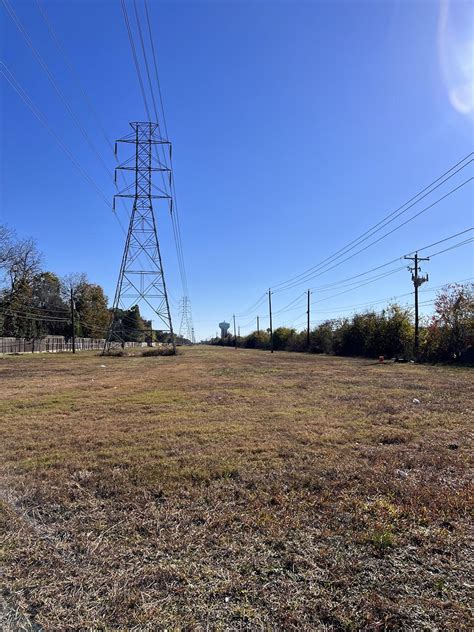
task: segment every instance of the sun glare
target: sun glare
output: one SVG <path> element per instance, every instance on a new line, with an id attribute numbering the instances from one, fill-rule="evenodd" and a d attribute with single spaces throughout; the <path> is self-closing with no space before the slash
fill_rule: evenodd
<path id="1" fill-rule="evenodd" d="M 459 112 L 464 115 L 469 115 L 474 118 L 474 13 L 471 3 L 453 2 L 449 0 L 441 0 L 440 5 L 438 39 L 438 45 L 440 65 L 444 82 L 451 105 Z"/>

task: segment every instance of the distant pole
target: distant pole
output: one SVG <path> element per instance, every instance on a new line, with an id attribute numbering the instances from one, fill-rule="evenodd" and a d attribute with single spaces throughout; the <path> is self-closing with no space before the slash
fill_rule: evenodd
<path id="1" fill-rule="evenodd" d="M 415 358 L 418 358 L 419 348 L 419 313 L 418 290 L 421 285 L 429 280 L 428 275 L 424 276 L 420 276 L 419 273 L 422 269 L 418 266 L 420 261 L 429 261 L 429 257 L 423 258 L 418 257 L 418 252 L 415 252 L 414 257 L 405 256 L 404 258 L 414 262 L 414 267 L 407 267 L 412 273 L 412 280 L 414 285 L 415 295 L 415 326 L 414 349 Z"/>
<path id="2" fill-rule="evenodd" d="M 259 335 L 259 330 L 260 332 L 259 325 L 259 316 L 257 316 L 257 335 Z"/>
<path id="3" fill-rule="evenodd" d="M 234 338 L 234 344 L 236 350 L 237 348 L 237 343 L 236 328 L 235 313 L 233 316 L 233 320 Z"/>
<path id="4" fill-rule="evenodd" d="M 270 341 L 271 353 L 275 352 L 274 351 L 273 335 L 272 316 L 272 309 L 271 296 L 271 292 L 270 288 L 268 292 L 269 302 L 269 322 L 270 328 L 269 326 L 270 332 Z"/>
<path id="5" fill-rule="evenodd" d="M 311 293 L 309 289 L 308 288 L 307 295 L 307 348 L 309 351 L 310 345 L 310 297 Z"/>
<path id="6" fill-rule="evenodd" d="M 239 339 L 241 334 L 240 333 L 240 326 L 238 326 L 238 337 Z"/>
<path id="7" fill-rule="evenodd" d="M 76 351 L 75 340 L 75 318 L 74 301 L 73 290 L 71 286 L 70 293 L 70 306 L 71 312 L 72 334 L 72 352 L 74 355 Z"/>

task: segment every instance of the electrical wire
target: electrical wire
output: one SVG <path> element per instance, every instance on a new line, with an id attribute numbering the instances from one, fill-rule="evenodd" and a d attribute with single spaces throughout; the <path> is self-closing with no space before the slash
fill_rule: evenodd
<path id="1" fill-rule="evenodd" d="M 276 285 L 272 286 L 276 289 L 289 284 L 293 286 L 295 281 L 303 277 L 307 278 L 308 274 L 322 267 L 325 263 L 328 265 L 334 260 L 339 258 L 354 248 L 380 230 L 393 221 L 431 193 L 474 161 L 474 151 L 470 153 L 437 178 L 402 205 L 387 215 L 376 224 L 333 254 L 325 258 L 318 264 L 309 268 L 304 272 Z"/>
<path id="2" fill-rule="evenodd" d="M 169 169 L 170 179 L 170 195 L 167 191 L 167 187 L 163 173 L 161 173 L 164 188 L 169 198 L 169 206 L 173 232 L 177 255 L 178 265 L 184 295 L 189 298 L 189 293 L 185 268 L 179 221 L 179 217 L 177 213 L 177 203 L 171 155 L 171 148 L 169 157 L 170 165 Z M 144 61 L 157 124 L 159 129 L 159 119 L 153 87 L 150 74 L 150 69 L 138 10 L 136 0 L 134 0 L 134 6 L 135 14 Z M 149 111 L 144 88 L 132 35 L 130 24 L 124 0 L 122 0 L 122 9 L 126 23 L 133 54 L 146 109 L 149 117 Z M 154 45 L 148 11 L 146 6 L 148 31 L 152 49 L 152 54 L 159 94 L 165 128 L 166 126 L 161 90 L 159 83 Z M 167 165 L 167 160 L 163 145 L 162 148 L 164 165 Z M 161 160 L 158 155 L 158 150 L 155 145 L 155 150 L 159 164 Z M 192 315 L 189 311 L 189 318 L 192 326 Z M 176 210 L 176 216 L 173 211 L 174 207 Z"/>
<path id="3" fill-rule="evenodd" d="M 126 6 L 125 1 L 121 0 L 121 5 L 130 45 L 133 59 L 138 80 L 140 89 L 145 107 L 146 113 L 149 121 L 151 120 L 150 113 L 147 100 L 142 77 L 139 64 L 136 50 Z"/>
<path id="4" fill-rule="evenodd" d="M 437 252 L 429 255 L 429 258 L 433 258 L 438 255 L 457 248 L 462 246 L 473 242 L 474 238 L 470 238 L 452 246 Z"/>
<path id="5" fill-rule="evenodd" d="M 171 151 L 169 157 L 171 172 L 171 189 L 174 202 L 174 206 L 170 208 L 170 213 L 172 218 L 172 222 L 174 226 L 175 241 L 178 259 L 182 268 L 182 277 L 183 289 L 185 296 L 189 295 L 184 259 L 180 222 L 179 216 L 178 203 L 174 178 L 174 172 Z M 169 137 L 159 77 L 155 49 L 147 0 L 144 1 L 146 19 L 152 55 L 156 85 L 158 89 L 159 99 L 166 139 L 169 139 Z"/>
<path id="6" fill-rule="evenodd" d="M 115 153 L 113 144 L 111 140 L 108 136 L 105 130 L 98 114 L 87 91 L 83 85 L 79 75 L 69 57 L 60 38 L 54 28 L 50 20 L 46 9 L 40 0 L 35 0 L 37 6 L 41 16 L 46 26 L 50 36 L 57 48 L 66 66 L 73 78 L 75 85 L 78 87 L 87 108 L 95 120 L 109 148 L 113 153 L 115 159 L 118 165 L 118 159 Z M 125 211 L 128 221 L 130 218 L 130 214 L 127 208 L 124 200 L 120 198 L 123 210 Z M 118 215 L 114 213 L 122 231 L 126 235 L 126 231 Z M 121 177 L 126 185 L 124 173 L 120 171 Z M 117 191 L 118 187 L 114 177 L 112 179 Z"/>
<path id="7" fill-rule="evenodd" d="M 44 115 L 34 103 L 4 62 L 0 62 L 0 71 L 11 86 L 29 108 L 38 120 L 53 137 L 63 151 L 85 179 L 89 182 L 107 206 L 112 210 L 112 206 L 103 191 L 92 177 L 86 172 L 67 146 L 51 127 Z"/>
<path id="8" fill-rule="evenodd" d="M 375 276 L 360 283 L 349 283 L 352 287 L 336 294 L 320 299 L 311 303 L 313 306 L 321 302 L 355 290 L 378 280 L 385 278 L 405 269 L 406 265 L 403 265 Z M 405 255 L 396 258 L 362 273 L 319 288 L 312 288 L 312 290 L 326 291 L 336 286 L 344 287 L 344 283 L 361 277 L 369 273 L 380 269 L 388 265 L 403 259 Z M 417 249 L 419 252 L 454 238 L 465 234 L 473 230 L 473 228 L 469 228 Z M 450 247 L 437 252 L 430 255 L 431 258 L 443 253 L 457 248 L 472 242 L 474 238 L 470 238 L 457 243 Z M 275 314 L 292 311 L 299 307 L 287 309 L 302 296 L 299 294 L 295 299 L 286 306 L 276 312 L 272 312 Z M 260 300 L 260 302 L 267 296 L 265 293 Z M 252 306 L 251 311 L 257 308 Z"/>
<path id="9" fill-rule="evenodd" d="M 350 310 L 361 307 L 368 307 L 372 305 L 393 301 L 415 295 L 413 290 L 409 292 L 399 295 L 387 297 L 370 302 L 371 301 L 357 304 L 330 309 L 320 310 L 316 310 L 318 314 L 325 313 L 331 313 L 335 311 L 343 311 Z M 420 293 L 427 293 L 440 290 L 446 287 L 447 283 L 431 288 L 427 288 L 419 290 Z M 471 281 L 474 277 L 470 277 L 456 281 L 452 283 L 463 283 Z M 312 302 L 312 306 L 317 304 Z"/>
<path id="10" fill-rule="evenodd" d="M 474 228 L 471 227 L 430 244 L 417 249 L 389 261 L 364 272 L 358 274 L 326 285 L 309 288 L 313 291 L 324 291 L 343 284 L 380 269 L 398 261 L 415 252 L 420 252 L 434 246 L 445 242 L 474 230 Z"/>
<path id="11" fill-rule="evenodd" d="M 169 157 L 171 173 L 170 183 L 172 195 L 174 202 L 173 206 L 170 205 L 170 210 L 175 238 L 175 242 L 180 270 L 184 294 L 187 296 L 189 295 L 184 259 L 177 197 L 174 179 L 174 172 L 171 151 Z M 168 140 L 169 137 L 159 77 L 153 36 L 147 1 L 145 0 L 145 7 L 146 19 L 152 55 L 156 85 L 157 85 L 165 135 Z M 137 15 L 137 21 L 139 25 L 139 20 Z"/>
<path id="12" fill-rule="evenodd" d="M 387 237 L 432 208 L 451 195 L 474 180 L 474 177 L 470 177 L 444 195 L 425 207 L 420 211 L 397 226 L 363 247 L 342 260 L 337 262 L 330 267 L 319 271 L 319 272 L 312 274 L 306 278 L 278 290 L 275 290 L 275 292 L 285 291 L 297 286 L 310 279 L 318 277 L 330 271 L 348 261 L 354 257 Z"/>
<path id="13" fill-rule="evenodd" d="M 18 17 L 18 16 L 8 0 L 1 0 L 14 23 L 30 49 L 31 49 L 43 70 L 46 74 L 57 95 L 71 117 L 76 126 L 79 130 L 94 154 L 108 174 L 111 178 L 109 168 L 82 125 L 79 119 L 72 109 L 67 99 L 55 80 L 53 75 L 44 59 L 34 45 L 27 31 Z"/>
<path id="14" fill-rule="evenodd" d="M 236 314 L 237 317 L 245 317 L 259 307 L 267 297 L 267 293 L 264 293 L 254 304 L 246 310 L 240 314 Z"/>

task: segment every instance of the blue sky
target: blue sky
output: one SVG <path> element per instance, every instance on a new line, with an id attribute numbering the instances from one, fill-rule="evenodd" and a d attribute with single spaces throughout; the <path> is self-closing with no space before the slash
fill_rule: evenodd
<path id="1" fill-rule="evenodd" d="M 241 312 L 242 334 L 251 329 L 254 315 L 266 316 L 265 305 L 249 310 L 266 289 L 296 275 L 334 253 L 400 205 L 473 150 L 474 99 L 472 89 L 473 16 L 468 3 L 406 2 L 150 2 L 169 135 L 173 143 L 173 156 L 185 260 L 196 331 L 199 338 L 215 333 L 219 321 Z M 0 74 L 1 124 L 0 220 L 24 236 L 33 236 L 44 254 L 45 267 L 59 273 L 84 272 L 113 296 L 125 237 L 111 211 Z M 11 3 L 76 116 L 111 170 L 115 161 L 100 127 L 112 141 L 129 132 L 128 121 L 143 120 L 145 116 L 119 1 L 41 1 L 97 113 L 101 127 L 86 106 L 81 89 L 51 39 L 35 1 Z M 295 299 L 294 310 L 275 315 L 275 324 L 304 324 L 304 290 L 345 279 L 473 225 L 473 181 L 376 245 L 316 279 L 273 296 L 275 312 Z M 115 189 L 103 166 L 91 150 L 0 1 L 1 58 L 75 158 L 111 200 Z M 313 320 L 349 314 L 352 307 L 411 292 L 408 270 L 401 271 L 333 298 L 328 298 L 347 286 L 313 292 Z M 438 256 L 422 267 L 431 277 L 424 290 L 473 276 L 472 244 Z M 174 312 L 182 294 L 169 216 L 165 208 L 155 207 L 165 268 Z M 474 174 L 473 162 L 429 198 L 406 213 L 404 220 Z M 433 299 L 434 292 L 425 292 L 422 300 Z M 131 19 L 134 5 L 127 3 Z"/>

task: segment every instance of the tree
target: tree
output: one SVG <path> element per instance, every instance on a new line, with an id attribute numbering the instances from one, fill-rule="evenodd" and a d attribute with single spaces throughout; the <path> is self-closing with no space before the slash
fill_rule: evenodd
<path id="1" fill-rule="evenodd" d="M 123 320 L 124 324 L 125 339 L 131 341 L 140 342 L 145 340 L 145 325 L 143 320 L 140 315 L 139 306 L 135 305 L 124 312 Z"/>
<path id="2" fill-rule="evenodd" d="M 8 336 L 22 336 L 29 337 L 34 335 L 36 328 L 34 314 L 30 313 L 33 305 L 33 280 L 40 271 L 41 256 L 34 241 L 30 239 L 18 240 L 13 232 L 2 226 L 0 230 L 0 273 L 1 277 L 0 300 L 0 310 L 2 314 L 2 334 Z"/>
<path id="3" fill-rule="evenodd" d="M 68 303 L 64 301 L 61 295 L 61 282 L 56 274 L 49 272 L 41 272 L 34 277 L 31 284 L 31 306 L 35 313 L 44 315 L 45 319 L 35 321 L 36 324 L 34 336 L 39 337 L 46 335 L 67 335 L 69 324 L 65 319 L 69 319 L 70 312 Z"/>
<path id="4" fill-rule="evenodd" d="M 104 293 L 103 289 L 100 285 L 88 283 L 84 283 L 79 286 L 75 295 L 75 305 L 78 315 L 80 323 L 80 329 L 85 337 L 96 338 L 105 338 L 110 319 L 110 315 L 107 305 L 107 298 Z"/>
<path id="5" fill-rule="evenodd" d="M 284 350 L 287 346 L 291 338 L 295 336 L 296 332 L 295 329 L 284 327 L 280 327 L 275 329 L 273 333 L 273 345 L 275 350 Z"/>
<path id="6" fill-rule="evenodd" d="M 110 313 L 107 306 L 107 298 L 104 293 L 103 289 L 100 285 L 89 283 L 86 273 L 74 273 L 63 278 L 62 283 L 62 292 L 63 298 L 69 305 L 72 295 L 74 302 L 74 308 L 77 315 L 76 335 L 94 338 L 105 338 L 110 321 Z"/>
<path id="7" fill-rule="evenodd" d="M 413 349 L 413 345 L 414 327 L 412 321 L 410 310 L 402 307 L 396 304 L 392 304 L 383 313 L 385 318 L 382 335 L 383 339 L 382 346 L 384 355 L 389 357 L 398 356 L 402 356 L 406 358 L 412 355 Z"/>
<path id="8" fill-rule="evenodd" d="M 435 313 L 423 334 L 422 341 L 422 351 L 427 360 L 459 360 L 470 352 L 472 355 L 472 349 L 474 345 L 474 284 L 451 284 L 444 287 L 435 300 Z"/>
<path id="9" fill-rule="evenodd" d="M 146 321 L 141 317 L 138 304 L 127 310 L 118 309 L 115 316 L 113 328 L 113 332 L 117 337 L 125 342 L 144 342 L 150 334 L 150 327 L 146 325 Z M 168 339 L 168 333 L 164 334 L 159 332 L 155 332 L 155 336 L 158 341 L 163 341 Z"/>
<path id="10" fill-rule="evenodd" d="M 258 348 L 267 349 L 270 347 L 270 341 L 268 332 L 262 331 L 254 331 L 247 336 L 243 338 L 241 343 L 243 347 L 248 348 L 254 349 Z"/>

